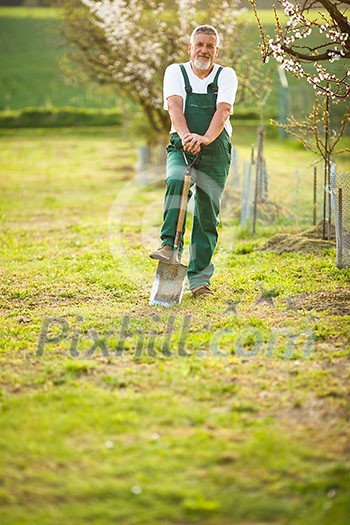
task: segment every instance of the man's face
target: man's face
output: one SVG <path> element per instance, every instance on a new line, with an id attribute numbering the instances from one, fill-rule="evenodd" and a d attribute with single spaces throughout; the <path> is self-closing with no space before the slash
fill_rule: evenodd
<path id="1" fill-rule="evenodd" d="M 219 52 L 219 48 L 216 46 L 216 39 L 215 35 L 202 33 L 195 34 L 195 36 L 193 44 L 189 44 L 188 49 L 189 54 L 191 60 L 195 67 L 203 71 L 208 70 L 212 65 Z"/>

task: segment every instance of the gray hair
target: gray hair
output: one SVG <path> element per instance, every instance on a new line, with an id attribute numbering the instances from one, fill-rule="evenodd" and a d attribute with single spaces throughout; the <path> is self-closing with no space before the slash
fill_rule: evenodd
<path id="1" fill-rule="evenodd" d="M 218 48 L 220 44 L 220 40 L 219 35 L 217 31 L 213 26 L 205 24 L 206 25 L 201 25 L 195 28 L 192 33 L 190 39 L 190 43 L 193 44 L 194 42 L 195 36 L 198 34 L 207 34 L 214 35 L 216 38 L 216 45 Z"/>

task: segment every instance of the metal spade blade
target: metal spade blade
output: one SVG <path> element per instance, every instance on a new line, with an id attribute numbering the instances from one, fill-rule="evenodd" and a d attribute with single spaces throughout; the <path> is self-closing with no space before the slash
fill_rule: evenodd
<path id="1" fill-rule="evenodd" d="M 183 264 L 172 264 L 160 262 L 159 261 L 156 273 L 151 294 L 149 305 L 161 305 L 167 307 L 175 304 L 179 304 L 181 301 L 185 285 L 187 273 L 187 266 Z"/>

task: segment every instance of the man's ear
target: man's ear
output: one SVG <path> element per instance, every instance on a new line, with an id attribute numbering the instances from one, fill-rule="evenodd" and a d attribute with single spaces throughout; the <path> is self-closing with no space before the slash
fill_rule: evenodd
<path id="1" fill-rule="evenodd" d="M 217 58 L 219 54 L 219 49 L 220 48 L 216 47 L 215 56 L 215 58 Z"/>
<path id="2" fill-rule="evenodd" d="M 191 43 L 189 43 L 188 46 L 188 53 L 190 56 L 191 52 Z"/>

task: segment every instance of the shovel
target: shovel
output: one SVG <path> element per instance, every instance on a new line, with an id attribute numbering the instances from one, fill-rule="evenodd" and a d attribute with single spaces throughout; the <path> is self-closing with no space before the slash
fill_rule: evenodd
<path id="1" fill-rule="evenodd" d="M 159 261 L 149 303 L 149 305 L 160 305 L 168 307 L 174 304 L 180 304 L 184 290 L 187 273 L 187 266 L 179 262 L 179 251 L 185 215 L 187 206 L 187 202 L 191 178 L 191 170 L 197 158 L 196 156 L 190 165 L 184 152 L 183 154 L 187 167 L 182 191 L 178 218 L 176 232 L 173 249 L 172 257 L 169 262 L 163 262 Z"/>

